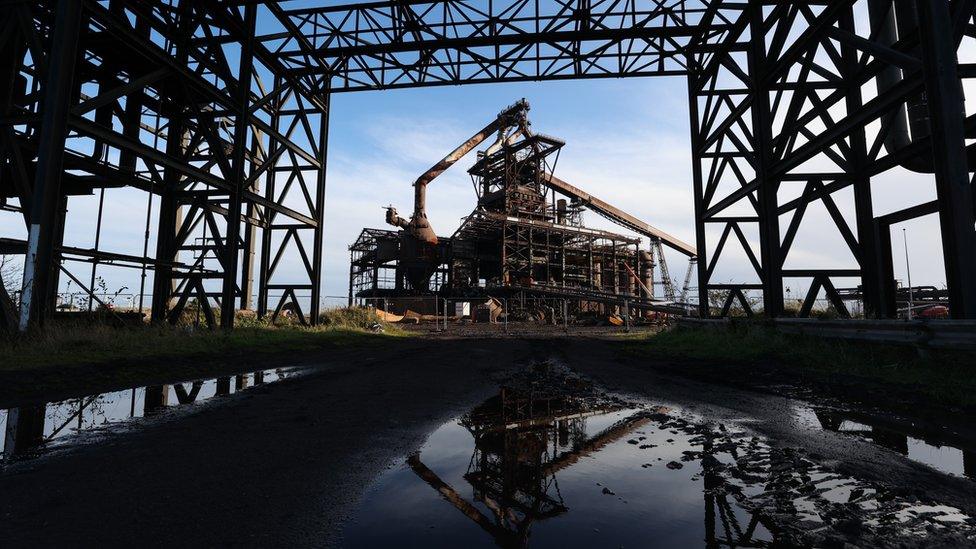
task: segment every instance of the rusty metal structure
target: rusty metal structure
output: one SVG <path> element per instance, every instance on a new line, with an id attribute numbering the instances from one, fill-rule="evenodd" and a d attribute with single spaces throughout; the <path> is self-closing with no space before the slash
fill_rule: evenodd
<path id="1" fill-rule="evenodd" d="M 784 315 L 784 284 L 808 283 L 807 304 L 825 294 L 843 316 L 848 312 L 837 292 L 839 281 L 856 280 L 869 317 L 892 317 L 896 312 L 890 227 L 926 215 L 938 215 L 951 316 L 976 319 L 976 237 L 972 188 L 974 119 L 960 87 L 976 75 L 959 50 L 974 47 L 974 3 L 969 0 L 839 0 L 780 2 L 759 0 L 539 1 L 380 0 L 350 3 L 322 2 L 159 0 L 11 0 L 0 7 L 0 214 L 17 219 L 25 229 L 0 238 L 0 253 L 21 255 L 26 271 L 16 295 L 0 292 L 3 325 L 25 329 L 52 314 L 59 280 L 71 280 L 90 292 L 98 265 L 127 266 L 148 274 L 153 321 L 176 321 L 193 302 L 212 325 L 233 326 L 235 308 L 253 308 L 265 316 L 293 306 L 308 323 L 317 322 L 320 297 L 329 99 L 335 93 L 478 83 L 675 75 L 688 79 L 697 238 L 699 308 L 702 316 L 727 313 L 736 302 L 750 313 L 757 298 L 765 316 Z M 103 249 L 98 238 L 102 225 L 119 221 L 100 218 L 90 247 L 63 245 L 72 198 L 118 187 L 145 190 L 149 215 L 141 254 Z M 790 255 L 813 209 L 825 211 L 851 255 L 845 266 Z M 934 199 L 876 216 L 872 194 L 900 169 L 921 174 Z M 723 279 L 722 266 L 737 254 L 755 273 Z M 280 270 L 284 256 L 296 259 L 298 271 Z M 725 304 L 711 310 L 708 299 L 719 293 Z"/>
<path id="2" fill-rule="evenodd" d="M 694 248 L 613 206 L 565 182 L 553 175 L 564 141 L 532 131 L 528 118 L 529 104 L 523 99 L 500 112 L 496 118 L 416 180 L 414 212 L 409 221 L 401 218 L 392 206 L 387 209 L 386 222 L 402 229 L 398 232 L 366 229 L 351 247 L 350 302 L 383 298 L 405 308 L 416 303 L 395 303 L 398 297 L 436 296 L 441 298 L 483 300 L 490 297 L 508 300 L 517 313 L 533 312 L 545 319 L 547 307 L 561 315 L 571 303 L 573 313 L 633 308 L 646 310 L 675 308 L 673 285 L 667 280 L 670 301 L 654 295 L 655 271 L 668 273 L 664 254 L 653 255 L 653 244 L 665 244 L 694 258 Z M 476 194 L 476 206 L 450 238 L 437 236 L 428 222 L 426 191 L 430 181 L 494 135 L 496 140 L 478 153 L 476 162 L 468 169 Z M 583 210 L 593 210 L 616 223 L 650 237 L 652 246 L 641 252 L 639 238 L 586 227 L 582 220 Z"/>

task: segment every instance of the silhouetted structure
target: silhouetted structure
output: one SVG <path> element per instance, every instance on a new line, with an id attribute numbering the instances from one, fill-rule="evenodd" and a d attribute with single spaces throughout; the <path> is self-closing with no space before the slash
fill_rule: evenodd
<path id="1" fill-rule="evenodd" d="M 965 144 L 976 123 L 966 111 L 960 80 L 976 76 L 970 66 L 958 64 L 957 49 L 973 44 L 973 2 L 934 0 L 839 0 L 820 3 L 704 0 L 651 2 L 383 1 L 294 7 L 278 2 L 15 0 L 0 5 L 0 207 L 23 218 L 26 235 L 0 239 L 0 252 L 26 258 L 22 293 L 0 292 L 0 318 L 7 327 L 41 322 L 54 308 L 61 275 L 90 292 L 98 264 L 124 265 L 152 274 L 151 305 L 154 322 L 177 321 L 189 302 L 198 301 L 207 322 L 232 326 L 236 307 L 274 316 L 286 306 L 298 308 L 302 320 L 319 321 L 329 99 L 333 93 L 490 82 L 671 75 L 687 77 L 691 123 L 700 309 L 707 317 L 709 291 L 725 295 L 724 315 L 736 299 L 750 312 L 746 293 L 760 292 L 765 315 L 782 315 L 786 280 L 812 281 L 803 312 L 823 291 L 842 315 L 847 312 L 835 289 L 838 279 L 859 278 L 868 316 L 893 317 L 895 298 L 890 226 L 931 213 L 939 216 L 951 316 L 976 319 L 976 236 L 971 179 L 974 147 Z M 62 245 L 69 198 L 114 187 L 131 187 L 148 193 L 146 236 L 156 224 L 154 252 L 145 236 L 141 254 L 101 249 L 97 237 L 103 224 L 118 221 L 99 216 L 93 248 Z M 823 206 L 850 252 L 852 267 L 832 268 L 789 255 L 810 206 Z M 870 188 L 897 167 L 931 175 L 937 199 L 876 217 Z M 735 247 L 754 269 L 756 275 L 731 281 L 717 278 L 716 269 Z M 855 10 L 867 6 L 871 24 L 855 26 Z M 284 256 L 300 259 L 297 273 L 279 269 Z"/>

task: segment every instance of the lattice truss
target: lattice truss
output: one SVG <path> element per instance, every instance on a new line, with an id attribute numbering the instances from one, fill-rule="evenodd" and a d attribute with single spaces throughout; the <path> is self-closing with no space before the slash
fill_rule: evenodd
<path id="1" fill-rule="evenodd" d="M 870 315 L 892 316 L 895 304 L 889 225 L 933 212 L 940 215 L 950 297 L 963 308 L 961 295 L 972 284 L 961 278 L 973 243 L 964 219 L 972 223 L 970 182 L 964 157 L 963 129 L 971 133 L 976 122 L 970 109 L 963 121 L 959 111 L 944 111 L 959 91 L 954 52 L 974 49 L 973 2 L 900 2 L 918 11 L 914 29 L 905 14 L 897 22 L 910 30 L 886 34 L 884 22 L 894 14 L 892 2 L 829 1 L 728 3 L 709 13 L 705 23 L 720 21 L 728 30 L 703 34 L 696 47 L 689 78 L 698 234 L 700 300 L 705 304 L 718 293 L 723 316 L 735 305 L 751 315 L 758 304 L 769 315 L 783 314 L 785 285 L 792 280 L 810 284 L 797 312 L 807 317 L 815 301 L 822 294 L 843 317 L 849 314 L 836 289 L 841 279 L 856 280 Z M 927 177 L 940 199 L 876 218 L 873 210 L 871 180 L 879 191 L 895 168 L 940 175 Z M 816 209 L 831 223 L 848 259 L 843 267 L 827 268 L 791 253 Z M 932 136 L 915 131 L 912 140 L 905 139 L 905 105 L 923 101 L 927 93 Z M 754 276 L 729 281 L 721 271 L 726 257 L 751 265 Z M 972 65 L 958 65 L 958 78 L 973 77 Z M 830 235 L 815 230 L 807 235 L 821 239 Z M 758 303 L 747 297 L 762 295 Z"/>
<path id="2" fill-rule="evenodd" d="M 279 10 L 282 31 L 261 36 L 261 40 L 289 70 L 289 74 L 305 79 L 310 87 L 322 90 L 343 91 L 490 82 L 649 75 L 685 74 L 687 46 L 699 28 L 709 2 L 674 0 L 546 0 L 438 1 L 399 0 L 340 5 L 323 2 L 302 2 L 303 6 Z"/>
<path id="3" fill-rule="evenodd" d="M 110 2 L 10 2 L 1 7 L 2 74 L 12 93 L 1 102 L 5 117 L 0 145 L 5 210 L 21 213 L 30 227 L 35 177 L 42 178 L 38 160 L 46 133 L 64 131 L 62 194 L 66 195 L 53 230 L 55 266 L 80 287 L 90 291 L 87 269 L 78 262 L 154 269 L 152 310 L 154 318 L 176 321 L 189 303 L 196 302 L 210 325 L 216 322 L 215 304 L 223 309 L 223 323 L 229 326 L 235 306 L 249 306 L 257 270 L 258 313 L 278 313 L 290 300 L 303 322 L 318 315 L 328 96 L 315 95 L 285 71 L 276 57 L 254 39 L 258 17 L 273 17 L 265 6 L 204 2 Z M 155 195 L 158 226 L 154 257 L 145 247 L 145 257 L 61 246 L 67 196 L 127 185 Z M 53 36 L 55 22 L 77 26 L 77 39 Z M 44 112 L 65 111 L 63 128 L 45 126 Z M 284 257 L 296 258 L 300 267 L 287 272 L 279 269 Z M 60 81 L 67 74 L 68 85 L 58 97 L 51 74 Z M 47 292 L 57 289 L 58 272 L 51 272 Z M 24 244 L 7 238 L 6 245 L 22 253 Z"/>

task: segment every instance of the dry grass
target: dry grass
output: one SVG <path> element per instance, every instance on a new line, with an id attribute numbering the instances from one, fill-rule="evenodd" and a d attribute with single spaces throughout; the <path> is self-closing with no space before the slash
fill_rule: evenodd
<path id="1" fill-rule="evenodd" d="M 647 337 L 629 340 L 625 343 L 628 354 L 653 358 L 692 359 L 715 371 L 729 370 L 736 371 L 757 363 L 775 364 L 778 368 L 802 376 L 859 380 L 865 385 L 886 384 L 917 392 L 938 403 L 949 405 L 976 406 L 976 355 L 966 352 L 930 351 L 922 354 L 910 347 L 879 345 L 803 336 L 782 334 L 768 328 L 743 323 L 726 329 L 677 328 Z"/>
<path id="2" fill-rule="evenodd" d="M 243 315 L 236 321 L 237 327 L 231 332 L 195 328 L 191 325 L 175 326 L 151 326 L 118 328 L 103 324 L 80 326 L 49 326 L 45 331 L 23 335 L 0 337 L 0 370 L 15 370 L 64 365 L 102 363 L 112 361 L 194 356 L 205 357 L 240 352 L 296 351 L 347 345 L 405 335 L 400 329 L 383 323 L 371 312 L 364 309 L 337 309 L 323 312 L 320 326 L 304 327 L 287 320 L 276 325 Z M 383 327 L 382 333 L 374 332 L 371 327 L 377 323 Z"/>

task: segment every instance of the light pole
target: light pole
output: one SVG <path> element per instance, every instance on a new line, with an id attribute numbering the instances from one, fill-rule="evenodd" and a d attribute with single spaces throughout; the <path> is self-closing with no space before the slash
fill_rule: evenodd
<path id="1" fill-rule="evenodd" d="M 913 319 L 913 291 L 911 279 L 909 255 L 907 243 L 907 230 L 903 227 L 903 239 L 905 251 L 906 268 L 908 283 L 908 318 L 909 320 Z"/>

